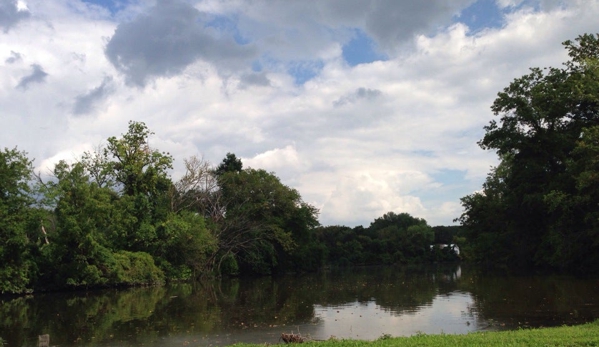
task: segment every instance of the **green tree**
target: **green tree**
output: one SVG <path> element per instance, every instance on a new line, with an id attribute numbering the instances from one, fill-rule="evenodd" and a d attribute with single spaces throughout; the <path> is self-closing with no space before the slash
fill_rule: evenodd
<path id="1" fill-rule="evenodd" d="M 238 173 L 242 171 L 243 165 L 241 159 L 237 158 L 235 154 L 231 153 L 227 153 L 226 157 L 223 160 L 216 169 L 215 172 L 218 176 L 222 175 L 228 172 L 236 172 Z"/>
<path id="2" fill-rule="evenodd" d="M 172 168 L 173 159 L 169 153 L 161 152 L 150 147 L 148 138 L 153 134 L 144 123 L 131 121 L 127 133 L 120 138 L 110 137 L 101 157 L 91 155 L 87 162 L 92 164 L 88 169 L 96 177 L 100 177 L 105 181 L 114 181 L 121 190 L 121 196 L 117 203 L 118 210 L 122 213 L 120 217 L 123 223 L 119 230 L 118 249 L 147 252 L 153 256 L 156 262 L 165 272 L 168 278 L 184 279 L 199 275 L 207 266 L 208 256 L 215 247 L 215 237 L 209 233 L 205 221 L 206 214 L 203 210 L 206 206 L 207 199 L 216 191 L 216 180 L 207 168 L 208 164 L 195 157 L 185 161 L 187 171 L 180 181 L 173 185 L 167 171 Z M 111 180 L 104 179 L 107 175 Z"/>
<path id="3" fill-rule="evenodd" d="M 90 287 L 101 285 L 146 283 L 161 281 L 163 276 L 160 270 L 155 266 L 152 258 L 148 254 L 142 253 L 123 252 L 115 248 L 118 231 L 123 220 L 119 207 L 117 193 L 106 187 L 101 187 L 91 180 L 82 163 L 68 164 L 62 160 L 54 168 L 55 181 L 51 181 L 46 184 L 46 192 L 55 198 L 54 207 L 55 224 L 52 232 L 49 236 L 49 244 L 43 248 L 43 263 L 41 267 L 41 285 L 45 287 L 83 286 Z"/>
<path id="4" fill-rule="evenodd" d="M 505 180 L 510 171 L 510 161 L 507 156 L 503 161 L 488 174 L 481 191 L 462 198 L 461 202 L 465 212 L 458 220 L 461 224 L 467 241 L 461 247 L 461 252 L 464 258 L 473 262 L 482 263 L 490 267 L 504 266 L 509 263 L 512 256 L 512 248 L 518 245 L 512 244 L 513 224 L 509 215 L 509 206 L 506 201 L 506 197 L 509 193 Z"/>
<path id="5" fill-rule="evenodd" d="M 124 195 L 133 196 L 137 194 L 154 195 L 158 194 L 165 183 L 168 179 L 168 170 L 172 168 L 173 159 L 169 153 L 161 152 L 151 148 L 149 145 L 149 137 L 154 134 L 147 127 L 144 123 L 131 121 L 130 120 L 128 132 L 120 138 L 112 137 L 108 138 L 108 144 L 104 151 L 105 162 L 114 178 L 117 182 L 121 184 Z"/>
<path id="6" fill-rule="evenodd" d="M 323 226 L 315 229 L 315 234 L 319 244 L 323 245 L 325 249 L 326 263 L 335 266 L 342 266 L 349 265 L 354 263 L 357 264 L 361 262 L 362 256 L 361 251 L 361 246 L 357 240 L 357 233 L 349 227 L 335 225 L 337 226 Z M 355 247 L 357 245 L 351 241 L 356 241 L 360 247 Z M 349 249 L 350 245 L 354 246 L 353 249 Z M 360 253 L 357 252 L 357 248 L 360 248 Z"/>
<path id="7" fill-rule="evenodd" d="M 33 233 L 36 218 L 32 208 L 34 201 L 31 183 L 33 172 L 32 161 L 27 158 L 27 154 L 16 149 L 9 149 L 5 148 L 0 154 L 0 293 L 21 293 L 31 288 L 31 281 L 36 277 L 37 269 L 32 253 L 31 242 L 38 239 L 40 235 Z"/>
<path id="8" fill-rule="evenodd" d="M 556 218 L 555 211 L 566 210 L 573 199 L 563 199 L 564 196 L 578 196 L 577 185 L 578 178 L 572 173 L 572 160 L 578 161 L 575 151 L 586 129 L 599 125 L 599 78 L 598 69 L 599 35 L 586 34 L 564 44 L 571 58 L 563 68 L 532 68 L 530 73 L 515 80 L 499 94 L 491 108 L 494 114 L 501 117 L 499 122 L 493 121 L 485 128 L 486 134 L 479 144 L 483 149 L 495 150 L 502 163 L 488 178 L 482 192 L 465 197 L 462 201 L 465 211 L 459 220 L 466 226 L 475 259 L 483 261 L 524 266 L 562 266 L 570 256 L 561 256 L 557 254 L 571 247 L 562 248 L 566 239 L 576 240 L 575 233 L 561 238 L 562 227 L 581 229 L 572 220 L 565 224 L 565 215 Z"/>
<path id="9" fill-rule="evenodd" d="M 599 127 L 592 127 L 584 130 L 581 137 L 572 153 L 572 158 L 567 161 L 567 171 L 575 181 L 575 189 L 570 191 L 564 190 L 553 190 L 544 197 L 550 213 L 550 226 L 543 245 L 545 249 L 541 256 L 552 266 L 558 268 L 573 268 L 585 272 L 593 272 L 599 265 L 599 212 L 596 208 L 599 204 Z"/>
<path id="10" fill-rule="evenodd" d="M 218 258 L 223 259 L 230 254 L 234 254 L 242 271 L 269 274 L 290 267 L 293 258 L 302 259 L 310 254 L 320 254 L 318 250 L 312 249 L 314 237 L 312 230 L 318 225 L 316 209 L 303 201 L 297 191 L 282 184 L 276 176 L 263 170 L 247 169 L 238 171 L 242 166 L 236 164 L 234 170 L 227 170 L 220 174 L 218 180 L 226 213 L 218 225 Z M 223 162 L 230 161 L 237 163 L 234 155 L 228 154 Z"/>
<path id="11" fill-rule="evenodd" d="M 165 270 L 167 277 L 171 279 L 194 279 L 203 275 L 207 268 L 210 255 L 216 251 L 217 241 L 206 225 L 206 221 L 203 216 L 191 211 L 184 210 L 177 213 L 170 213 L 165 221 L 157 227 L 158 237 L 160 241 L 154 253 L 161 268 Z"/>
<path id="12" fill-rule="evenodd" d="M 439 244 L 450 244 L 455 243 L 455 238 L 460 236 L 460 232 L 462 228 L 459 226 L 455 225 L 453 226 L 434 226 L 433 229 L 435 236 L 434 243 Z"/>
<path id="13" fill-rule="evenodd" d="M 376 239 L 383 241 L 387 246 L 387 254 L 391 255 L 392 262 L 423 262 L 428 260 L 428 256 L 430 252 L 430 246 L 434 240 L 434 232 L 424 219 L 414 217 L 407 213 L 403 213 L 397 214 L 393 212 L 389 212 L 384 215 L 374 220 L 369 227 L 369 233 L 376 235 Z"/>
<path id="14" fill-rule="evenodd" d="M 198 243 L 206 234 L 202 217 L 196 218 L 184 215 L 184 211 L 172 211 L 173 205 L 171 193 L 174 189 L 167 172 L 172 166 L 172 156 L 150 148 L 148 138 L 152 134 L 143 123 L 129 122 L 129 131 L 120 138 L 110 137 L 106 148 L 85 153 L 78 162 L 72 165 L 61 162 L 54 169 L 55 180 L 43 185 L 44 199 L 54 213 L 55 222 L 50 244 L 45 251 L 46 263 L 43 280 L 54 285 L 90 286 L 123 283 L 145 283 L 164 279 L 163 270 L 172 278 L 189 277 L 198 268 L 198 264 L 205 255 Z M 154 259 L 163 269 L 157 269 Z"/>
<path id="15" fill-rule="evenodd" d="M 108 138 L 108 144 L 103 151 L 103 156 L 101 160 L 91 161 L 92 165 L 87 167 L 90 172 L 102 172 L 101 177 L 110 177 L 121 191 L 122 198 L 118 201 L 122 210 L 127 212 L 129 216 L 127 226 L 122 230 L 124 234 L 119 237 L 122 242 L 119 248 L 135 251 L 142 251 L 153 252 L 158 240 L 156 225 L 161 221 L 165 220 L 171 207 L 169 192 L 173 186 L 167 171 L 172 167 L 173 158 L 168 153 L 160 152 L 149 147 L 149 137 L 153 134 L 144 123 L 131 121 L 127 133 L 120 138 L 112 137 Z M 99 162 L 99 169 L 95 166 Z"/>

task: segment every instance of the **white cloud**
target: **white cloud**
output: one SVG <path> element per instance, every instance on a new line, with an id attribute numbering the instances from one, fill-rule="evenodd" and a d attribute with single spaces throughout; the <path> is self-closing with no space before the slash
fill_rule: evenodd
<path id="1" fill-rule="evenodd" d="M 567 57 L 560 43 L 583 33 L 596 31 L 599 1 L 573 1 L 559 7 L 544 3 L 538 9 L 505 1 L 499 4 L 513 7 L 503 27 L 470 32 L 463 24 L 451 24 L 452 16 L 472 1 L 455 2 L 449 7 L 423 9 L 424 3 L 408 7 L 406 2 L 356 1 L 343 7 L 339 1 L 321 2 L 314 6 L 301 2 L 256 1 L 252 7 L 245 1 L 202 1 L 187 12 L 198 14 L 198 24 L 226 18 L 226 29 L 176 26 L 190 21 L 173 13 L 164 18 L 152 2 L 140 2 L 113 15 L 99 7 L 66 0 L 27 0 L 28 16 L 0 34 L 0 108 L 4 111 L 0 121 L 0 146 L 28 151 L 40 169 L 102 143 L 106 138 L 126 132 L 128 120 L 144 121 L 155 134 L 150 143 L 157 148 L 172 153 L 176 159 L 174 175 L 181 174 L 183 159 L 198 153 L 217 165 L 228 151 L 236 154 L 248 166 L 274 171 L 284 183 L 299 190 L 305 200 L 320 208 L 322 224 L 366 225 L 387 211 L 406 212 L 427 219 L 430 225 L 449 224 L 460 212 L 459 198 L 479 188 L 496 157 L 479 149 L 475 143 L 485 134 L 482 128 L 493 118 L 489 108 L 497 92 L 534 66 L 559 66 Z M 341 46 L 349 40 L 349 27 L 359 27 L 386 47 L 403 47 L 382 61 L 350 67 L 342 59 Z M 303 85 L 296 85 L 286 67 L 303 60 L 319 60 L 321 67 L 315 77 Z M 392 23 L 393 14 L 416 17 L 425 22 L 411 29 L 406 21 L 389 24 L 389 34 L 382 33 L 372 22 Z M 147 31 L 161 44 L 151 46 L 152 38 L 144 35 L 143 20 L 177 29 L 172 43 L 166 31 Z M 31 76 L 35 63 L 47 76 L 42 83 L 25 83 L 26 90 L 15 88 L 25 76 Z M 184 57 L 153 50 L 193 41 L 194 36 L 205 44 L 177 49 Z M 464 174 L 457 182 L 444 182 L 442 174 L 453 170 Z M 261 64 L 261 69 L 253 69 L 249 46 Z M 104 54 L 111 41 L 116 54 Z M 249 41 L 238 46 L 234 39 Z"/>
<path id="2" fill-rule="evenodd" d="M 252 158 L 244 160 L 244 162 L 247 167 L 260 168 L 270 171 L 279 172 L 283 170 L 292 170 L 296 172 L 301 170 L 302 163 L 295 148 L 290 145 L 283 148 L 276 148 L 257 155 Z"/>
<path id="3" fill-rule="evenodd" d="M 505 8 L 512 7 L 516 7 L 520 5 L 520 4 L 524 2 L 524 0 L 495 0 L 495 2 L 499 8 L 503 9 Z"/>
<path id="4" fill-rule="evenodd" d="M 13 0 L 0 0 L 0 27 L 6 34 L 10 30 L 16 26 L 22 21 L 27 19 L 30 17 L 30 13 L 24 3 Z"/>
<path id="5" fill-rule="evenodd" d="M 407 212 L 415 216 L 420 216 L 426 211 L 419 198 L 411 194 L 413 189 L 432 184 L 431 180 L 423 173 L 418 171 L 386 171 L 372 172 L 348 171 L 351 176 L 342 174 L 336 178 L 337 182 L 334 189 L 322 206 L 321 210 L 322 218 L 329 220 L 340 221 L 350 224 L 359 224 L 366 220 L 375 219 L 371 216 L 381 216 L 385 213 L 391 211 L 398 213 Z M 360 206 L 359 210 L 355 206 Z"/>

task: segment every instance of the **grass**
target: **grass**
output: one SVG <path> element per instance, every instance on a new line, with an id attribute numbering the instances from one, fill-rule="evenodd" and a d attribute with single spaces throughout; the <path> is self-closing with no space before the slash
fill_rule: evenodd
<path id="1" fill-rule="evenodd" d="M 297 346 L 306 347 L 312 346 L 321 347 L 399 347 L 426 346 L 436 347 L 459 346 L 572 346 L 599 346 L 599 321 L 577 326 L 566 326 L 553 328 L 525 329 L 512 331 L 490 332 L 479 332 L 462 335 L 452 335 L 448 334 L 432 335 L 420 334 L 409 337 L 391 337 L 385 335 L 374 341 L 346 340 L 330 340 L 319 342 L 309 342 Z"/>

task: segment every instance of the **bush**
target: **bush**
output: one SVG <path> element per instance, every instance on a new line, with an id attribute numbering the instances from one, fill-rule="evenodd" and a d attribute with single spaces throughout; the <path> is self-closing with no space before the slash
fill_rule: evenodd
<path id="1" fill-rule="evenodd" d="M 136 252 L 120 251 L 114 254 L 115 262 L 115 268 L 113 269 L 111 281 L 115 284 L 149 284 L 164 283 L 164 272 L 156 266 L 152 257 L 148 254 L 144 252 Z"/>

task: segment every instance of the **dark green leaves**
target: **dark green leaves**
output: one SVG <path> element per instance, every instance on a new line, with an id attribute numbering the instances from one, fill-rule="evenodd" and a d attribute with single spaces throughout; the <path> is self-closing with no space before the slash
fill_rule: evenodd
<path id="1" fill-rule="evenodd" d="M 0 265 L 0 293 L 20 293 L 29 289 L 30 280 L 35 277 L 35 267 L 33 256 L 30 251 L 30 242 L 34 242 L 37 238 L 28 230 L 34 219 L 35 215 L 32 205 L 34 201 L 30 185 L 32 177 L 32 163 L 27 157 L 26 152 L 20 152 L 15 148 L 10 150 L 5 148 L 0 154 Z"/>
<path id="2" fill-rule="evenodd" d="M 515 80 L 499 94 L 491 109 L 500 119 L 485 126 L 486 134 L 479 144 L 484 149 L 496 150 L 502 163 L 488 176 L 481 192 L 464 197 L 462 201 L 465 211 L 459 220 L 466 227 L 471 259 L 495 265 L 539 266 L 579 271 L 583 269 L 597 268 L 599 257 L 594 255 L 599 249 L 599 242 L 595 210 L 599 203 L 599 195 L 595 193 L 597 172 L 596 127 L 599 123 L 599 36 L 586 34 L 564 44 L 571 58 L 563 68 L 531 69 L 531 73 Z"/>

